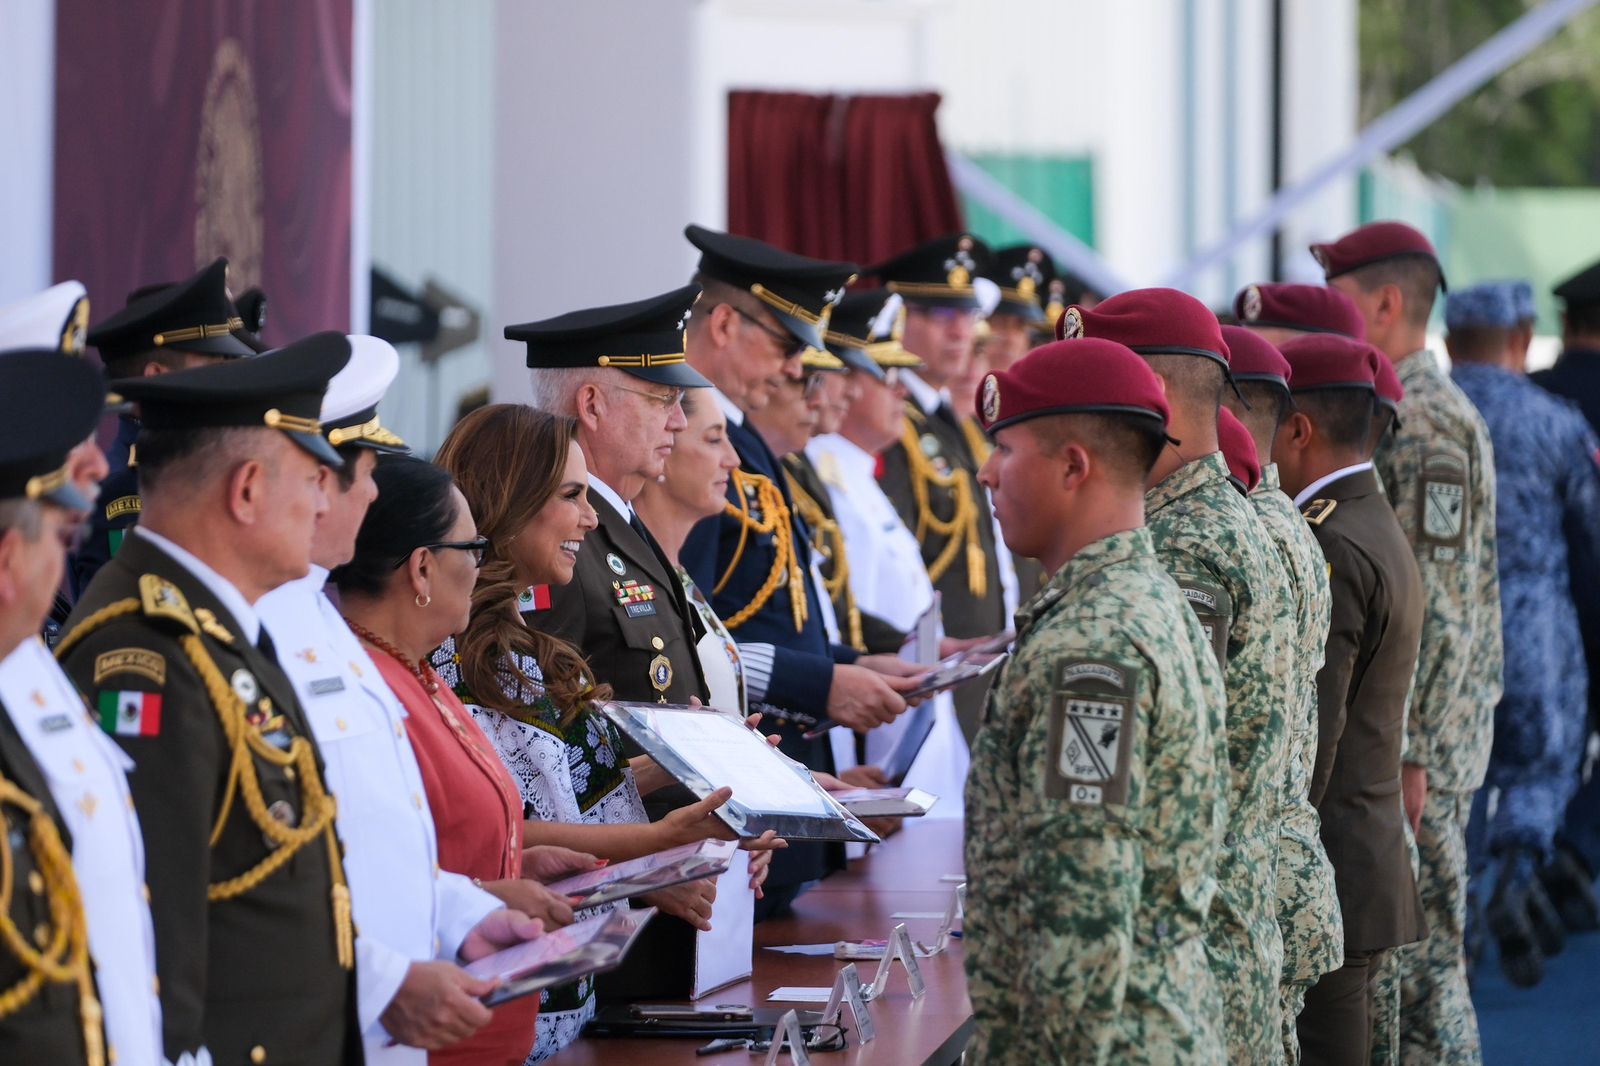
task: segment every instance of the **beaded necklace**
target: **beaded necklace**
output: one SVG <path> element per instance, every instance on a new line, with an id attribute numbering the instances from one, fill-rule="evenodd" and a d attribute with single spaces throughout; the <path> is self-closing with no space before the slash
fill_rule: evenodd
<path id="1" fill-rule="evenodd" d="M 431 665 L 425 659 L 414 662 L 395 646 L 381 638 L 360 624 L 344 616 L 345 622 L 357 636 L 399 662 L 414 674 L 426 692 L 431 696 L 437 695 L 440 686 L 438 678 Z"/>

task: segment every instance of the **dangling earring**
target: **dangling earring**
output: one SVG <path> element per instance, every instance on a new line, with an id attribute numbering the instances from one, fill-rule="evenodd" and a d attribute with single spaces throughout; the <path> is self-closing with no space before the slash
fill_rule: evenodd
<path id="1" fill-rule="evenodd" d="M 420 608 L 427 608 L 431 603 L 431 595 L 418 594 L 414 598 L 415 605 Z"/>

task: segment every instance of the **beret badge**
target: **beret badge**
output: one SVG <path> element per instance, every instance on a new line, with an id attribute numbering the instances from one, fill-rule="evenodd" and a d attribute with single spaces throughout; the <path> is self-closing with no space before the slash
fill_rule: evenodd
<path id="1" fill-rule="evenodd" d="M 1246 288 L 1241 305 L 1241 315 L 1245 322 L 1253 322 L 1260 318 L 1262 311 L 1262 295 L 1258 286 L 1251 285 Z"/>
<path id="2" fill-rule="evenodd" d="M 1061 339 L 1066 340 L 1081 339 L 1084 335 L 1084 325 L 1081 311 L 1077 306 L 1066 308 L 1061 321 Z"/>
<path id="3" fill-rule="evenodd" d="M 998 380 L 994 374 L 988 374 L 983 381 L 981 402 L 983 419 L 987 422 L 993 422 L 997 420 L 1000 414 L 1001 404 Z"/>

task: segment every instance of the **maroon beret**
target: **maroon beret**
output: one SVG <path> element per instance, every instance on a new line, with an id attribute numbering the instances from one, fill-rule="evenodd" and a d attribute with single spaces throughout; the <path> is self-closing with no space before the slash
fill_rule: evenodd
<path id="1" fill-rule="evenodd" d="M 1365 322 L 1358 308 L 1344 293 L 1326 286 L 1288 283 L 1264 283 L 1244 287 L 1235 297 L 1233 311 L 1243 326 L 1293 329 L 1304 332 L 1336 333 L 1360 340 L 1366 338 Z"/>
<path id="2" fill-rule="evenodd" d="M 1287 340 L 1280 349 L 1292 368 L 1292 391 L 1296 393 L 1313 390 L 1339 388 L 1360 388 L 1375 392 L 1375 382 L 1380 366 L 1385 360 L 1376 348 L 1366 342 L 1330 334 L 1311 334 Z"/>
<path id="3" fill-rule="evenodd" d="M 1379 357 L 1375 379 L 1375 387 L 1378 405 L 1397 411 L 1399 403 L 1404 399 L 1404 389 L 1392 364 L 1387 357 Z"/>
<path id="4" fill-rule="evenodd" d="M 1066 308 L 1055 326 L 1058 340 L 1094 338 L 1116 341 L 1141 355 L 1172 354 L 1201 356 L 1219 362 L 1226 369 L 1229 364 L 1229 349 L 1222 337 L 1219 321 L 1204 303 L 1178 290 L 1163 288 L 1129 290 L 1106 299 L 1091 310 L 1075 305 Z"/>
<path id="5" fill-rule="evenodd" d="M 990 373 L 980 382 L 975 399 L 980 424 L 989 432 L 1035 417 L 1077 413 L 1118 413 L 1148 416 L 1164 426 L 1171 415 L 1161 382 L 1145 361 L 1120 343 L 1098 339 L 1075 342 L 1051 342 L 1034 349 L 1007 370 Z"/>
<path id="6" fill-rule="evenodd" d="M 1220 330 L 1230 352 L 1232 377 L 1237 381 L 1252 381 L 1276 384 L 1287 389 L 1291 378 L 1291 367 L 1276 346 L 1245 327 L 1224 325 Z"/>
<path id="7" fill-rule="evenodd" d="M 1372 222 L 1350 232 L 1333 242 L 1313 244 L 1309 249 L 1324 270 L 1326 281 L 1370 264 L 1403 256 L 1423 256 L 1433 261 L 1440 271 L 1440 287 L 1448 291 L 1440 261 L 1432 244 L 1424 234 L 1405 223 L 1394 221 Z"/>
<path id="8" fill-rule="evenodd" d="M 1229 409 L 1221 407 L 1218 413 L 1218 433 L 1220 448 L 1229 469 L 1231 479 L 1242 487 L 1245 493 L 1252 491 L 1260 481 L 1261 468 L 1254 440 L 1247 429 Z"/>

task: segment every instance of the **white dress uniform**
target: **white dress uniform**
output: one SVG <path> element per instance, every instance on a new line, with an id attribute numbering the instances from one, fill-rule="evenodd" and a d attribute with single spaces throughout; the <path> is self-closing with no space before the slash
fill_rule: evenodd
<path id="1" fill-rule="evenodd" d="M 72 858 L 88 928 L 89 947 L 103 1010 L 109 1061 L 121 1066 L 157 1066 L 164 1062 L 161 1007 L 156 985 L 155 941 L 145 882 L 145 859 L 140 826 L 125 778 L 135 765 L 90 717 L 83 700 L 40 639 L 30 637 L 0 662 L 0 699 L 43 774 L 72 839 Z"/>
<path id="2" fill-rule="evenodd" d="M 324 779 L 337 804 L 336 827 L 345 848 L 344 863 L 356 929 L 357 1012 L 368 1064 L 425 1064 L 427 1052 L 392 1043 L 380 1020 L 414 961 L 454 960 L 467 933 L 503 903 L 461 875 L 440 870 L 434 821 L 426 801 L 426 789 L 405 726 L 406 712 L 323 589 L 329 572 L 315 565 L 306 577 L 273 589 L 254 608 L 274 643 L 279 663 L 295 687 L 325 762 Z M 398 372 L 399 357 L 391 345 L 372 337 L 351 336 L 351 360 L 329 383 L 320 416 L 330 443 L 404 453 L 404 442 L 380 426 L 375 407 Z"/>
<path id="3" fill-rule="evenodd" d="M 849 582 L 858 607 L 905 631 L 913 629 L 917 620 L 934 602 L 934 587 L 923 564 L 919 544 L 875 479 L 876 457 L 836 433 L 812 438 L 806 450 L 828 489 L 836 521 L 840 526 L 850 563 Z M 935 725 L 902 783 L 927 790 L 942 798 L 928 817 L 958 817 L 970 757 L 949 693 L 933 698 Z M 888 756 L 913 715 L 909 712 L 867 734 L 867 762 L 879 763 Z M 832 730 L 835 757 L 841 767 L 856 765 L 853 739 L 848 730 Z"/>

